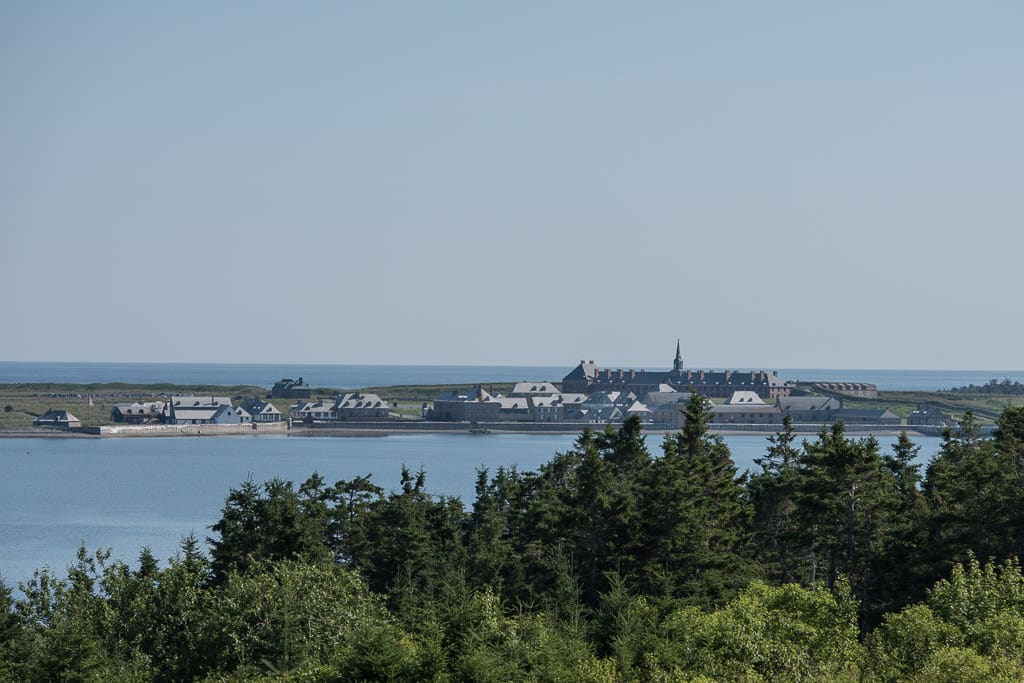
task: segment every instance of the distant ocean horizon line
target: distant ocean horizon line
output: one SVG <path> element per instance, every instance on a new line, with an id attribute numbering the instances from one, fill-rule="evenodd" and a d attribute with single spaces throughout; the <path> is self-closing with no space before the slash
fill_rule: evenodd
<path id="1" fill-rule="evenodd" d="M 457 363 L 441 362 L 404 363 L 312 361 L 289 361 L 285 362 L 265 361 L 240 362 L 236 361 L 147 361 L 141 360 L 121 361 L 65 360 L 10 360 L 0 359 L 0 365 L 18 364 L 23 365 L 39 365 L 43 364 L 70 365 L 136 366 L 140 365 L 213 366 L 250 367 L 256 366 L 279 367 L 389 367 L 412 368 L 538 368 L 571 369 L 579 363 L 495 363 L 473 362 Z M 977 373 L 1024 373 L 1024 368 L 1016 369 L 952 367 L 944 368 L 932 367 L 884 366 L 777 366 L 761 364 L 733 364 L 687 363 L 687 369 L 722 369 L 784 371 L 924 372 Z M 671 369 L 668 365 L 628 363 L 594 363 L 602 369 L 610 368 L 664 370 Z"/>

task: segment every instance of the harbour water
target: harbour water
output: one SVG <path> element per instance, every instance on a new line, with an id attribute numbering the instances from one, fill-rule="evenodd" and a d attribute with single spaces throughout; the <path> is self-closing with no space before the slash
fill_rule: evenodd
<path id="1" fill-rule="evenodd" d="M 48 564 L 62 575 L 80 543 L 88 549 L 111 548 L 114 557 L 133 563 L 140 549 L 147 544 L 162 563 L 176 552 L 181 537 L 191 532 L 202 540 L 211 533 L 208 527 L 218 519 L 227 490 L 250 478 L 258 483 L 276 477 L 300 483 L 316 470 L 329 482 L 370 474 L 376 483 L 388 490 L 398 486 L 402 464 L 413 470 L 425 469 L 427 489 L 434 495 L 458 496 L 467 507 L 473 503 L 476 469 L 515 465 L 520 471 L 535 470 L 557 452 L 570 448 L 576 436 L 537 434 L 402 434 L 383 437 L 286 437 L 262 436 L 141 439 L 0 439 L 0 576 L 11 588 L 30 577 L 34 570 Z M 725 437 L 739 469 L 755 469 L 754 459 L 763 455 L 766 444 L 764 435 L 732 435 Z M 920 437 L 920 461 L 925 462 L 939 449 L 939 438 Z M 660 437 L 650 436 L 647 445 L 654 455 L 659 452 Z M 889 450 L 893 437 L 878 437 L 884 450 Z"/>

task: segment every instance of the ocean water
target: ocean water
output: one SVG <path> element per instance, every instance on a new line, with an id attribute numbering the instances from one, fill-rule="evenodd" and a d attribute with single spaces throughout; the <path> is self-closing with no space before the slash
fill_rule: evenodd
<path id="1" fill-rule="evenodd" d="M 118 382 L 137 384 L 164 383 L 185 384 L 253 385 L 268 388 L 282 378 L 302 379 L 311 386 L 350 389 L 407 384 L 455 384 L 512 382 L 538 380 L 560 380 L 572 368 L 543 366 L 342 365 L 181 363 L 180 363 L 0 362 L 0 383 L 43 382 L 79 383 L 84 384 Z"/>
<path id="2" fill-rule="evenodd" d="M 406 384 L 487 383 L 548 380 L 557 382 L 572 369 L 568 366 L 353 365 L 169 363 L 15 362 L 0 360 L 0 383 L 42 382 L 91 383 L 125 382 L 135 384 L 162 383 L 187 384 L 255 385 L 269 388 L 278 379 L 302 377 L 310 385 L 348 389 Z M 853 369 L 777 369 L 784 380 L 868 382 L 883 390 L 907 390 L 934 391 L 972 384 L 979 385 L 994 379 L 1011 379 L 1024 382 L 1024 370 L 875 370 Z"/>
<path id="3" fill-rule="evenodd" d="M 201 541 L 210 534 L 209 527 L 218 519 L 228 489 L 250 478 L 258 483 L 276 477 L 300 483 L 316 470 L 329 482 L 368 475 L 385 489 L 397 488 L 403 463 L 412 470 L 425 469 L 427 490 L 436 495 L 458 496 L 468 508 L 472 503 L 477 469 L 516 465 L 521 471 L 535 470 L 557 452 L 571 448 L 575 435 L 517 434 L 406 434 L 381 437 L 314 437 L 256 436 L 179 438 L 69 439 L 0 439 L 0 576 L 12 589 L 45 564 L 62 574 L 81 543 L 89 550 L 111 548 L 114 557 L 133 564 L 141 548 L 148 545 L 162 564 L 177 551 L 182 536 L 193 532 Z M 762 435 L 731 435 L 725 437 L 739 469 L 755 469 L 754 459 L 764 454 L 767 439 Z M 919 461 L 926 462 L 939 450 L 940 438 L 922 437 L 914 440 L 921 446 Z M 650 452 L 658 454 L 662 437 L 647 436 Z M 883 450 L 889 450 L 894 437 L 879 437 Z"/>

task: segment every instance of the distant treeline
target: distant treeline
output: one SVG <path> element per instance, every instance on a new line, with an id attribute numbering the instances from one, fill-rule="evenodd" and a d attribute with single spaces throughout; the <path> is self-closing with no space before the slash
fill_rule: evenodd
<path id="1" fill-rule="evenodd" d="M 977 385 L 971 384 L 942 391 L 945 393 L 970 394 L 997 395 L 1024 395 L 1024 383 L 1006 378 L 1002 380 L 993 379 L 982 385 Z"/>
<path id="2" fill-rule="evenodd" d="M 474 503 L 428 493 L 425 473 L 403 470 L 400 487 L 387 493 L 367 476 L 330 484 L 316 473 L 298 487 L 287 481 L 247 482 L 229 491 L 206 556 L 192 536 L 164 569 L 143 549 L 137 569 L 82 550 L 64 579 L 44 569 L 22 587 L 24 598 L 0 586 L 0 679 L 22 680 L 529 681 L 1021 680 L 1024 676 L 1024 577 L 1016 559 L 1024 549 L 1024 407 L 1006 408 L 991 439 L 981 439 L 969 413 L 922 473 L 914 462 L 919 449 L 904 433 L 887 454 L 873 437 L 850 438 L 839 422 L 800 444 L 789 423 L 769 439 L 757 473 L 739 477 L 726 443 L 708 431 L 711 414 L 707 399 L 691 397 L 683 431 L 666 436 L 656 457 L 649 452 L 639 420 L 580 434 L 572 448 L 530 473 L 511 468 L 479 472 Z"/>

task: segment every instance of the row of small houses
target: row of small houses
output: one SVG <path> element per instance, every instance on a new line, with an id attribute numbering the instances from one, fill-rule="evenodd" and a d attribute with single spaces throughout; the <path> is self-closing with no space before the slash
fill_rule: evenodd
<path id="1" fill-rule="evenodd" d="M 111 409 L 111 421 L 115 423 L 134 424 L 211 425 L 224 424 L 273 423 L 285 420 L 283 413 L 271 402 L 258 398 L 243 398 L 236 407 L 228 397 L 191 396 L 172 396 L 168 401 L 141 401 L 116 403 Z M 288 418 L 306 423 L 345 420 L 386 420 L 389 416 L 388 403 L 375 394 L 349 393 L 334 398 L 297 403 L 290 408 Z M 67 430 L 82 427 L 81 420 L 65 409 L 48 411 L 33 420 L 33 426 L 61 430 Z"/>
<path id="2" fill-rule="evenodd" d="M 113 422 L 142 424 L 149 423 L 178 424 L 233 424 L 282 422 L 286 417 L 270 401 L 257 398 L 244 398 L 235 407 L 227 397 L 193 396 L 174 396 L 168 401 L 120 403 L 113 407 L 111 417 Z M 304 422 L 319 422 L 352 419 L 386 419 L 390 416 L 387 403 L 375 394 L 347 393 L 333 398 L 296 403 L 289 410 L 288 418 Z"/>
<path id="3" fill-rule="evenodd" d="M 168 401 L 124 402 L 115 404 L 111 411 L 111 420 L 116 423 L 141 424 L 153 424 L 158 423 L 183 425 L 269 423 L 282 421 L 284 415 L 271 403 L 259 398 L 244 398 L 235 407 L 230 398 L 211 396 L 172 396 Z"/>

